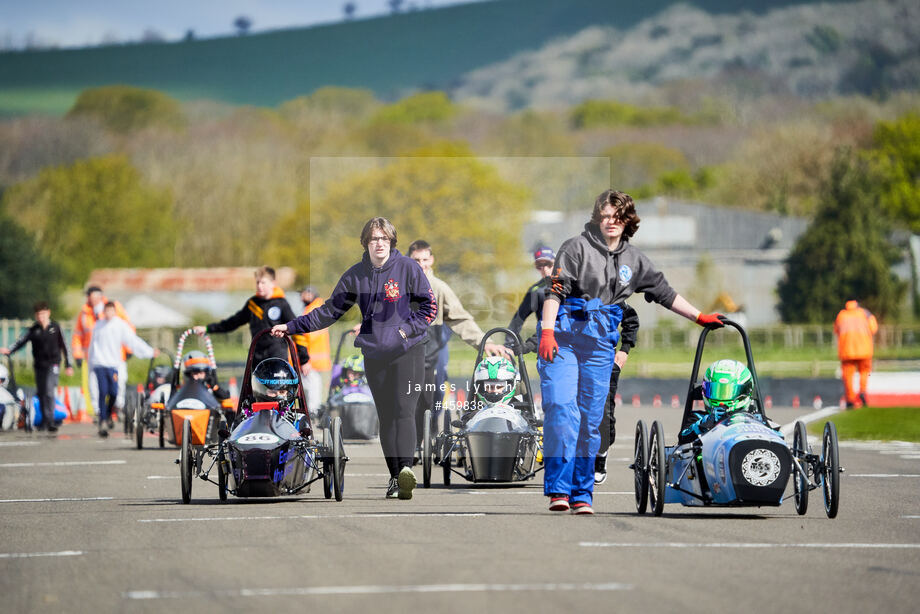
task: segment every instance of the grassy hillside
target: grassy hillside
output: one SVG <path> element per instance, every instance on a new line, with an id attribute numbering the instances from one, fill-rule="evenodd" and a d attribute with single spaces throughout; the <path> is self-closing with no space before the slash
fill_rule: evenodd
<path id="1" fill-rule="evenodd" d="M 370 88 L 383 98 L 394 98 L 414 88 L 446 88 L 463 73 L 507 59 L 520 52 L 535 49 L 556 38 L 571 35 L 591 25 L 605 25 L 625 29 L 675 3 L 671 0 L 648 0 L 642 3 L 589 0 L 498 0 L 329 25 L 245 36 L 163 44 L 133 44 L 70 50 L 10 52 L 0 54 L 0 115 L 65 112 L 81 89 L 118 82 L 160 89 L 181 100 L 208 98 L 230 103 L 271 106 L 329 84 Z M 774 0 L 767 5 L 760 0 L 694 0 L 693 5 L 715 13 L 757 12 L 786 5 L 809 3 L 795 0 Z"/>

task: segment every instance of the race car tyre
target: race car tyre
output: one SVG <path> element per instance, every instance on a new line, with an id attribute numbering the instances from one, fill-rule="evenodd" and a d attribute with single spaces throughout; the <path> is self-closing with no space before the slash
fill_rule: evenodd
<path id="1" fill-rule="evenodd" d="M 649 495 L 652 511 L 655 516 L 660 516 L 663 510 L 667 475 L 663 427 L 657 419 L 652 425 L 650 433 L 648 450 L 649 456 L 649 468 L 648 472 L 649 486 Z"/>
<path id="2" fill-rule="evenodd" d="M 191 423 L 190 419 L 186 418 L 183 423 L 182 432 L 182 440 L 180 458 L 180 470 L 181 482 L 182 502 L 186 504 L 190 503 L 192 484 L 192 467 L 193 461 L 192 456 L 191 433 Z"/>
<path id="3" fill-rule="evenodd" d="M 157 410 L 158 436 L 158 441 L 160 449 L 165 447 L 165 415 L 164 410 Z"/>
<path id="4" fill-rule="evenodd" d="M 125 405 L 123 410 L 124 414 L 123 427 L 124 434 L 131 435 L 134 424 L 134 416 L 136 412 L 135 404 L 137 400 L 137 391 L 128 390 L 126 393 Z"/>
<path id="5" fill-rule="evenodd" d="M 228 478 L 225 469 L 225 457 L 223 451 L 219 451 L 217 460 L 219 496 L 220 501 L 226 501 L 228 496 L 227 488 Z"/>
<path id="6" fill-rule="evenodd" d="M 796 421 L 793 439 L 793 456 L 797 461 L 804 473 L 795 470 L 793 474 L 794 500 L 796 512 L 800 515 L 806 514 L 808 505 L 809 485 L 807 474 L 809 463 L 804 459 L 808 453 L 808 448 L 807 433 L 805 425 L 802 421 Z"/>
<path id="7" fill-rule="evenodd" d="M 344 475 L 346 458 L 344 451 L 344 445 L 342 433 L 342 421 L 340 417 L 336 417 L 332 421 L 331 427 L 333 448 L 333 489 L 336 501 L 342 501 L 344 489 Z"/>
<path id="8" fill-rule="evenodd" d="M 432 414 L 431 410 L 425 410 L 423 421 L 422 446 L 423 488 L 430 488 L 431 484 L 432 456 L 431 426 Z"/>
<path id="9" fill-rule="evenodd" d="M 323 428 L 323 440 L 322 438 L 324 452 L 323 463 L 323 490 L 325 499 L 331 499 L 333 492 L 333 460 L 327 456 L 332 444 L 332 436 L 329 428 Z"/>
<path id="10" fill-rule="evenodd" d="M 633 466 L 634 472 L 634 482 L 636 509 L 639 514 L 644 514 L 647 510 L 649 486 L 648 463 L 648 434 L 646 425 L 643 420 L 639 420 L 636 425 Z"/>
<path id="11" fill-rule="evenodd" d="M 443 412 L 443 429 L 442 448 L 440 454 L 440 458 L 442 466 L 442 472 L 443 482 L 445 486 L 449 487 L 451 480 L 451 453 L 452 429 L 449 410 L 445 409 Z"/>
<path id="12" fill-rule="evenodd" d="M 134 425 L 134 434 L 137 449 L 143 449 L 143 442 L 145 426 L 142 419 L 144 408 L 140 407 L 135 408 L 133 423 Z"/>
<path id="13" fill-rule="evenodd" d="M 822 440 L 822 453 L 821 462 L 823 469 L 823 477 L 822 482 L 824 497 L 824 507 L 828 518 L 835 518 L 838 512 L 840 491 L 839 453 L 837 432 L 835 425 L 831 422 L 827 422 L 824 428 Z"/>

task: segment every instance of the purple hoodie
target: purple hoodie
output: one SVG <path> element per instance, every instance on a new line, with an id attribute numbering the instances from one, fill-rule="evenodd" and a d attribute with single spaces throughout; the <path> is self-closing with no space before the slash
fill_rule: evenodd
<path id="1" fill-rule="evenodd" d="M 427 329 L 436 316 L 438 306 L 426 276 L 417 262 L 403 255 L 395 247 L 382 267 L 374 268 L 366 251 L 361 261 L 350 268 L 343 274 L 328 300 L 316 309 L 287 323 L 289 334 L 300 334 L 326 328 L 343 316 L 356 303 L 362 314 L 361 329 L 354 346 L 360 347 L 368 359 L 388 359 L 401 355 L 416 344 L 425 340 Z"/>

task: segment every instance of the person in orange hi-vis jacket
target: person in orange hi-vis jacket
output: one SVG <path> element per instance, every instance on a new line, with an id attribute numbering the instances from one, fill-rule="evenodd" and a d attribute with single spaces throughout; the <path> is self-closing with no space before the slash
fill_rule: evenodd
<path id="1" fill-rule="evenodd" d="M 838 355 L 841 362 L 842 376 L 845 392 L 846 405 L 848 409 L 855 408 L 857 397 L 853 385 L 853 377 L 857 369 L 861 378 L 858 397 L 863 407 L 867 405 L 866 392 L 873 354 L 873 336 L 878 330 L 877 320 L 868 310 L 860 307 L 856 300 L 848 300 L 844 309 L 839 312 L 835 320 L 834 329 L 838 344 Z"/>
<path id="2" fill-rule="evenodd" d="M 306 364 L 302 365 L 303 380 L 307 397 L 307 404 L 311 411 L 316 411 L 322 402 L 322 394 L 323 374 L 331 371 L 331 361 L 330 340 L 328 330 L 324 329 L 304 334 L 310 359 Z M 316 288 L 308 284 L 301 293 L 301 298 L 304 304 L 303 316 L 321 306 L 324 302 Z"/>

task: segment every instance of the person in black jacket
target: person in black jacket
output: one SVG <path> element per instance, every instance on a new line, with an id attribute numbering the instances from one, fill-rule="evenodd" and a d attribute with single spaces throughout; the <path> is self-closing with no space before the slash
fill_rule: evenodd
<path id="1" fill-rule="evenodd" d="M 380 442 L 390 475 L 386 491 L 386 498 L 411 499 L 417 481 L 411 467 L 416 440 L 415 410 L 424 384 L 425 343 L 427 330 L 437 316 L 438 305 L 427 277 L 419 264 L 396 249 L 397 233 L 392 223 L 384 217 L 374 217 L 365 224 L 360 236 L 360 242 L 364 251 L 361 261 L 352 266 L 341 276 L 330 297 L 324 304 L 304 315 L 273 327 L 272 334 L 282 338 L 285 334 L 301 334 L 326 328 L 338 320 L 355 305 L 359 307 L 362 319 L 355 342 L 362 351 L 367 381 L 373 396 L 380 424 Z"/>
<path id="2" fill-rule="evenodd" d="M 294 319 L 294 313 L 284 294 L 283 290 L 275 285 L 275 269 L 264 265 L 255 271 L 256 287 L 256 294 L 248 299 L 243 308 L 229 318 L 203 326 L 194 326 L 193 331 L 197 334 L 232 331 L 248 323 L 252 336 L 263 330 L 271 329 L 274 325 L 287 322 Z M 253 355 L 253 367 L 266 358 L 275 357 L 288 361 L 288 346 L 285 340 L 266 335 L 258 343 Z M 310 360 L 305 338 L 297 334 L 294 338 L 301 366 Z"/>
<path id="3" fill-rule="evenodd" d="M 51 319 L 50 308 L 46 302 L 37 302 L 34 307 L 36 322 L 9 348 L 0 348 L 1 354 L 10 354 L 19 350 L 28 342 L 32 343 L 33 362 L 36 384 L 36 392 L 38 396 L 42 415 L 42 422 L 39 428 L 44 428 L 53 433 L 57 430 L 54 419 L 55 391 L 58 384 L 61 359 L 62 355 L 65 363 L 65 371 L 68 376 L 73 374 L 66 345 L 59 324 Z"/>
<path id="4" fill-rule="evenodd" d="M 508 326 L 509 329 L 520 335 L 525 321 L 531 314 L 535 314 L 537 321 L 537 330 L 540 329 L 543 305 L 545 298 L 545 289 L 552 275 L 555 256 L 552 248 L 543 246 L 534 251 L 534 266 L 541 276 L 540 280 L 529 287 L 514 316 Z M 537 352 L 539 342 L 539 334 L 535 332 L 529 339 L 523 341 L 523 353 Z M 512 340 L 508 339 L 505 345 L 510 345 Z"/>

